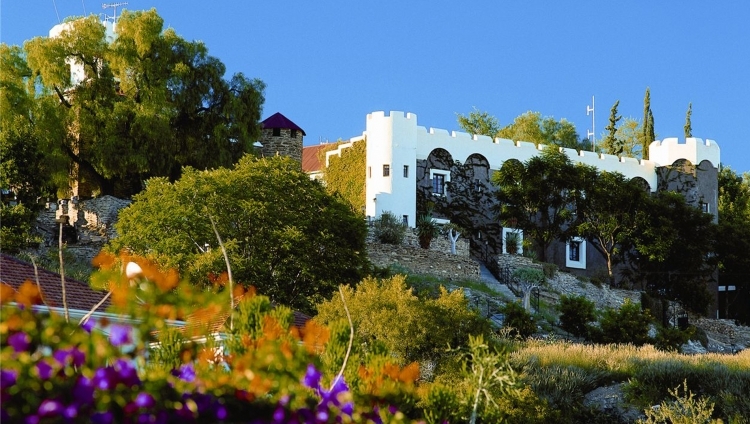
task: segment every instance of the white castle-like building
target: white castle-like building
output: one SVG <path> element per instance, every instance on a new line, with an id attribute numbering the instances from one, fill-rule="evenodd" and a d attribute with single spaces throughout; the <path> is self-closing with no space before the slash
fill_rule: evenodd
<path id="1" fill-rule="evenodd" d="M 438 148 L 448 152 L 453 159 L 465 163 L 473 156 L 480 156 L 486 159 L 491 170 L 499 170 L 506 160 L 514 159 L 523 162 L 540 153 L 545 146 L 532 143 L 491 137 L 419 126 L 415 114 L 392 111 L 389 116 L 380 110 L 367 115 L 366 128 L 361 137 L 352 138 L 350 142 L 367 139 L 366 216 L 378 217 L 386 210 L 400 216 L 406 216 L 409 225 L 414 226 L 417 213 L 417 172 L 410 172 L 419 160 L 425 160 Z M 647 183 L 652 192 L 658 189 L 658 167 L 670 166 L 681 160 L 686 160 L 697 166 L 701 164 L 717 169 L 720 162 L 720 150 L 715 141 L 690 138 L 682 141 L 675 138 L 653 141 L 649 148 L 649 160 L 642 160 L 584 151 L 579 152 L 573 149 L 562 149 L 572 161 L 593 166 L 602 171 L 618 172 L 631 179 L 640 178 Z M 716 210 L 718 189 L 712 193 L 703 193 L 702 200 L 708 204 L 707 209 L 712 212 Z M 444 169 L 429 169 L 430 179 L 443 178 L 446 183 L 450 182 L 451 174 Z M 330 152 L 326 156 L 335 155 L 351 144 L 343 144 L 338 150 Z"/>
<path id="2" fill-rule="evenodd" d="M 326 153 L 326 163 L 331 156 L 338 155 L 358 141 L 366 140 L 366 193 L 365 212 L 368 218 L 377 218 L 387 211 L 401 218 L 409 227 L 415 227 L 419 213 L 423 213 L 424 201 L 443 204 L 443 211 L 450 211 L 456 198 L 451 198 L 459 189 L 452 184 L 463 184 L 463 193 L 472 192 L 469 202 L 480 201 L 478 218 L 472 218 L 475 233 L 462 235 L 470 240 L 473 256 L 486 261 L 497 255 L 506 253 L 505 239 L 507 232 L 523 233 L 518 229 L 502 226 L 491 211 L 493 201 L 491 175 L 511 159 L 523 163 L 542 152 L 545 146 L 523 141 L 517 141 L 419 126 L 416 114 L 393 111 L 389 114 L 379 111 L 368 114 L 364 132 Z M 560 149 L 574 162 L 594 166 L 600 171 L 617 172 L 629 179 L 637 179 L 652 192 L 665 190 L 683 193 L 687 203 L 713 214 L 716 222 L 718 201 L 718 169 L 720 161 L 720 148 L 714 140 L 667 138 L 650 143 L 648 159 L 638 159 L 564 148 Z M 556 242 L 545 252 L 548 261 L 556 264 L 562 270 L 585 276 L 593 276 L 607 266 L 602 256 L 581 237 L 565 242 Z M 438 221 L 448 222 L 450 213 L 434 214 Z M 709 292 L 717 293 L 717 281 L 708 281 Z"/>

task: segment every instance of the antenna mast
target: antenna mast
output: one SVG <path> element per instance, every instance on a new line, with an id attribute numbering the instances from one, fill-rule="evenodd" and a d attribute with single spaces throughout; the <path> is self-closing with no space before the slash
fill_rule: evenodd
<path id="1" fill-rule="evenodd" d="M 107 21 L 111 21 L 116 24 L 117 18 L 117 7 L 119 7 L 124 6 L 128 4 L 127 2 L 119 2 L 117 3 L 104 3 L 102 4 L 102 8 L 106 10 L 108 8 L 113 8 L 113 15 L 111 16 L 107 16 L 105 12 L 104 16 L 104 20 Z"/>
<path id="2" fill-rule="evenodd" d="M 592 94 L 592 104 L 591 106 L 587 106 L 587 117 L 590 113 L 592 117 L 592 129 L 591 131 L 587 131 L 587 136 L 591 138 L 592 142 L 592 149 L 595 153 L 596 151 L 595 126 L 595 116 L 594 112 L 595 108 L 594 97 Z"/>

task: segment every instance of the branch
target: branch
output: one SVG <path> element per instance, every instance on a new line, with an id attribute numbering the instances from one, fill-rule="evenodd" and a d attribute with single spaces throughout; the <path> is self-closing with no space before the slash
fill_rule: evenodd
<path id="1" fill-rule="evenodd" d="M 344 371 L 349 358 L 353 342 L 354 334 L 354 330 L 352 321 L 349 310 L 346 303 L 342 288 L 339 285 L 339 290 L 344 308 L 345 310 L 350 327 L 350 337 L 348 345 L 346 354 L 343 362 L 342 367 L 336 378 L 332 382 L 331 390 L 333 389 L 333 385 L 338 379 L 342 377 Z"/>
<path id="2" fill-rule="evenodd" d="M 49 306 L 44 298 L 38 275 L 38 268 L 33 256 L 28 256 L 31 260 L 34 267 L 35 275 L 36 282 L 39 293 L 43 303 L 44 303 L 47 308 L 49 313 L 51 314 L 51 310 Z"/>
<path id="3" fill-rule="evenodd" d="M 226 250 L 224 246 L 221 238 L 211 214 L 209 213 L 208 215 L 214 232 L 217 238 L 224 257 L 227 268 L 229 284 L 230 298 L 230 330 L 233 330 L 233 311 L 235 306 L 234 302 L 233 281 L 231 268 Z"/>
<path id="4" fill-rule="evenodd" d="M 54 89 L 57 94 L 59 99 L 64 106 L 68 108 L 72 108 L 72 106 L 67 100 L 64 95 L 65 94 L 60 91 L 59 87 L 55 86 Z"/>

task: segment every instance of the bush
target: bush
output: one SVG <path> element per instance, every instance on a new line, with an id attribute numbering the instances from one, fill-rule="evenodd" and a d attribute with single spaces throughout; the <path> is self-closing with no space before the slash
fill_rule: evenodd
<path id="1" fill-rule="evenodd" d="M 536 325 L 532 316 L 519 302 L 509 302 L 500 308 L 500 312 L 506 316 L 502 327 L 511 329 L 510 335 L 519 337 L 523 339 L 527 338 L 536 332 Z"/>
<path id="2" fill-rule="evenodd" d="M 561 313 L 560 320 L 560 324 L 563 330 L 577 337 L 588 337 L 588 324 L 596 319 L 595 310 L 595 304 L 587 299 L 583 296 L 567 296 L 563 295 L 560 299 L 559 309 Z"/>
<path id="3" fill-rule="evenodd" d="M 645 410 L 647 419 L 638 421 L 639 424 L 656 424 L 660 423 L 683 424 L 688 424 L 699 423 L 703 424 L 714 423 L 720 423 L 720 420 L 713 420 L 712 415 L 714 407 L 714 403 L 709 403 L 708 399 L 704 397 L 695 399 L 694 394 L 687 389 L 687 382 L 683 381 L 683 394 L 681 396 L 679 392 L 680 386 L 668 391 L 676 400 L 669 402 L 665 401 L 660 404 L 658 408 L 649 408 Z"/>
<path id="4" fill-rule="evenodd" d="M 625 302 L 619 309 L 607 308 L 600 322 L 601 333 L 598 336 L 602 338 L 594 341 L 605 343 L 629 343 L 639 346 L 651 342 L 651 340 L 648 335 L 650 325 L 652 318 L 647 311 L 642 311 L 640 305 L 632 302 L 627 298 Z"/>
<path id="5" fill-rule="evenodd" d="M 690 340 L 694 333 L 695 327 L 690 327 L 686 330 L 682 330 L 679 328 L 670 326 L 666 327 L 660 326 L 657 331 L 657 335 L 655 341 L 655 346 L 659 349 L 667 351 L 674 351 L 678 352 L 681 351 L 681 347 Z"/>
<path id="6" fill-rule="evenodd" d="M 374 236 L 380 243 L 398 245 L 402 244 L 406 233 L 406 227 L 403 223 L 396 215 L 389 211 L 384 211 L 381 216 L 374 220 L 373 227 Z"/>
<path id="7" fill-rule="evenodd" d="M 550 263 L 542 263 L 543 271 L 544 274 L 547 279 L 551 279 L 554 278 L 558 270 L 558 266 L 554 264 Z"/>

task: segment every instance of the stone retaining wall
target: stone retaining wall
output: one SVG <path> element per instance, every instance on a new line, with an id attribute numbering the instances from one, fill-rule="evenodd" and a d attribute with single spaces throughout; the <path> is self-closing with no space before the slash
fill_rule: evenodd
<path id="1" fill-rule="evenodd" d="M 440 251 L 432 249 L 424 249 L 407 244 L 399 246 L 372 242 L 367 245 L 369 258 L 373 265 L 380 267 L 388 267 L 393 266 L 402 267 L 414 273 L 431 275 L 442 278 L 461 279 L 473 279 L 478 280 L 480 276 L 480 268 L 478 263 L 467 256 L 453 255 L 445 251 Z"/>

